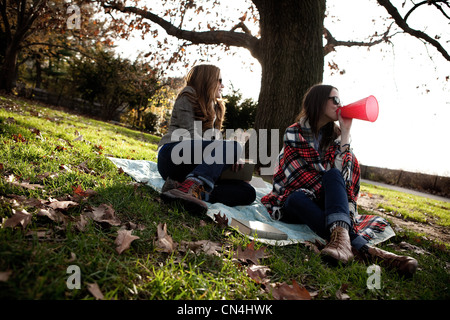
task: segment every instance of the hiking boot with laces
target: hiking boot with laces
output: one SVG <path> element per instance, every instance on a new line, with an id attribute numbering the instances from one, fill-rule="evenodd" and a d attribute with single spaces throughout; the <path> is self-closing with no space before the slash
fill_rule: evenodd
<path id="1" fill-rule="evenodd" d="M 352 251 L 349 235 L 348 231 L 344 228 L 340 226 L 336 226 L 330 235 L 330 240 L 323 250 L 322 248 L 321 254 L 325 260 L 334 263 L 339 261 L 345 264 L 354 258 Z"/>
<path id="2" fill-rule="evenodd" d="M 356 255 L 357 259 L 366 261 L 370 263 L 380 264 L 380 265 L 389 269 L 396 270 L 401 276 L 410 277 L 415 273 L 418 266 L 417 260 L 411 257 L 407 256 L 400 256 L 390 252 L 374 247 L 368 246 L 368 250 L 365 252 L 358 252 Z"/>
<path id="3" fill-rule="evenodd" d="M 180 183 L 178 181 L 174 180 L 169 177 L 168 176 L 161 190 L 161 193 L 163 193 L 169 190 L 174 189 L 180 186 Z"/>
<path id="4" fill-rule="evenodd" d="M 166 201 L 175 201 L 181 203 L 188 212 L 193 213 L 204 214 L 208 209 L 206 204 L 201 198 L 202 192 L 204 192 L 204 188 L 203 185 L 192 179 L 187 179 L 176 188 L 170 189 L 161 193 L 161 198 Z"/>

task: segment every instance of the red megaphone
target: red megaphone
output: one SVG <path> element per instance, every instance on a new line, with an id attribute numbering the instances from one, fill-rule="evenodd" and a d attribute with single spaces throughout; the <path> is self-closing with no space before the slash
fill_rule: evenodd
<path id="1" fill-rule="evenodd" d="M 374 122 L 378 119 L 379 109 L 378 103 L 375 97 L 371 95 L 368 97 L 339 108 L 337 112 L 341 109 L 341 116 L 348 118 L 354 118 L 362 120 Z"/>

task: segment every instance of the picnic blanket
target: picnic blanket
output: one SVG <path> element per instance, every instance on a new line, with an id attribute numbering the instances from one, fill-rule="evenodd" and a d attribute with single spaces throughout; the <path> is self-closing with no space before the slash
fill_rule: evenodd
<path id="1" fill-rule="evenodd" d="M 296 243 L 313 242 L 317 241 L 325 245 L 326 241 L 313 232 L 307 225 L 301 224 L 290 224 L 272 219 L 266 209 L 260 201 L 262 197 L 271 191 L 272 185 L 264 181 L 258 177 L 253 177 L 251 184 L 255 187 L 257 198 L 251 205 L 243 206 L 230 207 L 220 203 L 207 203 L 208 207 L 207 216 L 214 220 L 214 215 L 218 214 L 225 215 L 228 219 L 229 224 L 233 218 L 248 220 L 254 220 L 269 224 L 289 235 L 287 240 L 276 240 L 260 238 L 254 240 L 272 245 L 277 245 L 282 246 Z M 157 169 L 157 163 L 145 160 L 132 160 L 115 158 L 109 157 L 108 159 L 112 161 L 117 167 L 122 169 L 127 174 L 132 177 L 135 181 L 147 184 L 155 190 L 160 192 L 164 182 Z M 391 227 L 387 226 L 384 231 L 380 233 L 376 233 L 370 241 L 370 244 L 376 244 L 384 241 L 395 235 Z M 254 239 L 250 235 L 249 238 Z"/>

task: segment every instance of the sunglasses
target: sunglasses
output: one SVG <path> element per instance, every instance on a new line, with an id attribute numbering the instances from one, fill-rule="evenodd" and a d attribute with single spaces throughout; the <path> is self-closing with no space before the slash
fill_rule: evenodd
<path id="1" fill-rule="evenodd" d="M 330 99 L 334 100 L 333 101 L 334 106 L 335 105 L 339 105 L 341 102 L 339 97 L 335 96 L 327 98 Z"/>
<path id="2" fill-rule="evenodd" d="M 222 78 L 219 78 L 218 80 L 221 85 L 222 83 Z"/>

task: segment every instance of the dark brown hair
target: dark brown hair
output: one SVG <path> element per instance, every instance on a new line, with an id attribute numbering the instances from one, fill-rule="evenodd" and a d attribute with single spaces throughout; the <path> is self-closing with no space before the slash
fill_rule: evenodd
<path id="1" fill-rule="evenodd" d="M 320 149 L 328 148 L 331 144 L 340 134 L 340 129 L 334 122 L 330 122 L 321 128 L 318 127 L 319 120 L 321 116 L 325 111 L 325 108 L 329 98 L 330 94 L 333 89 L 338 90 L 338 89 L 330 85 L 317 84 L 308 89 L 303 98 L 302 109 L 296 119 L 297 123 L 302 117 L 309 122 L 312 131 L 315 136 L 318 137 L 320 128 L 322 129 L 322 138 L 320 142 Z"/>

